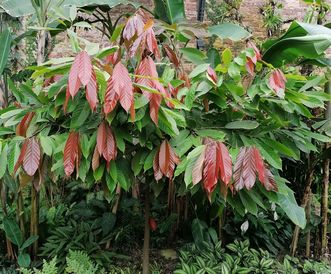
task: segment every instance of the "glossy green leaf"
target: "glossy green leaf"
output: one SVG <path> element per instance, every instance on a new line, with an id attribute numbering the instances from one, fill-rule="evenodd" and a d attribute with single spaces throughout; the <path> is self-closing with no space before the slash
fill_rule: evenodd
<path id="1" fill-rule="evenodd" d="M 229 39 L 233 41 L 238 41 L 246 39 L 251 36 L 251 34 L 241 26 L 231 23 L 222 23 L 222 24 L 211 26 L 207 29 L 211 35 L 215 35 L 222 39 Z"/>
<path id="2" fill-rule="evenodd" d="M 3 31 L 0 36 L 0 76 L 3 72 L 4 68 L 5 68 L 7 63 L 11 45 L 11 42 L 12 40 L 10 31 L 7 29 Z"/>
<path id="3" fill-rule="evenodd" d="M 225 125 L 225 128 L 230 129 L 242 129 L 251 130 L 257 128 L 259 125 L 259 123 L 255 121 L 251 120 L 241 120 L 239 121 L 234 121 L 229 123 Z"/>
<path id="4" fill-rule="evenodd" d="M 19 247 L 21 246 L 23 242 L 23 238 L 22 233 L 18 225 L 14 220 L 7 217 L 6 216 L 3 220 L 3 227 L 6 234 L 6 237 L 14 244 Z"/>
<path id="5" fill-rule="evenodd" d="M 154 0 L 154 7 L 155 5 L 154 12 L 156 16 L 156 17 L 170 24 L 172 24 L 180 22 L 185 20 L 185 11 L 184 0 Z"/>

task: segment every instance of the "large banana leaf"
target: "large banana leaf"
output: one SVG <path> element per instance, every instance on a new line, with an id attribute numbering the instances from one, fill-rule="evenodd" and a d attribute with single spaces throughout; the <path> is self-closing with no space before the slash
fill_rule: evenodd
<path id="1" fill-rule="evenodd" d="M 14 17 L 19 17 L 28 15 L 36 13 L 31 3 L 31 0 L 5 0 L 0 2 L 0 6 L 5 12 Z M 69 5 L 74 5 L 78 7 L 81 7 L 97 5 L 102 5 L 109 6 L 110 9 L 118 5 L 122 4 L 127 5 L 129 4 L 137 7 L 141 5 L 137 3 L 129 0 L 71 0 L 65 0 L 61 5 L 62 8 L 67 9 Z M 55 7 L 60 2 L 57 0 L 51 0 L 51 6 Z"/>
<path id="2" fill-rule="evenodd" d="M 170 24 L 172 24 L 180 22 L 185 20 L 185 11 L 184 0 L 154 0 L 155 9 L 154 10 L 156 17 Z"/>
<path id="3" fill-rule="evenodd" d="M 323 57 L 324 52 L 331 46 L 331 29 L 324 26 L 304 23 L 294 21 L 285 34 L 278 39 L 274 40 L 270 40 L 263 44 L 265 51 L 263 55 L 263 60 L 272 64 L 277 67 L 281 66 L 288 63 L 294 62 L 297 58 L 312 59 Z"/>
<path id="4" fill-rule="evenodd" d="M 7 29 L 8 30 L 4 30 L 0 36 L 0 75 L 2 74 L 5 67 L 6 66 L 10 50 L 12 38 L 11 37 L 10 31 Z"/>

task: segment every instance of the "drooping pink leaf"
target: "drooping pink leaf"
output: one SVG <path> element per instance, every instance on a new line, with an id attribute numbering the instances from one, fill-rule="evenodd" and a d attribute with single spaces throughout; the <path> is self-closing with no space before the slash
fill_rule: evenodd
<path id="1" fill-rule="evenodd" d="M 95 111 L 98 101 L 98 97 L 97 95 L 98 89 L 96 75 L 94 70 L 92 70 L 92 73 L 91 78 L 86 87 L 86 98 L 89 104 L 92 111 Z"/>
<path id="2" fill-rule="evenodd" d="M 145 25 L 143 20 L 140 14 L 135 14 L 135 15 L 130 17 L 127 22 L 124 29 L 123 30 L 123 38 L 127 40 L 131 40 L 135 35 L 139 36 L 143 31 Z"/>
<path id="3" fill-rule="evenodd" d="M 23 163 L 23 167 L 25 171 L 29 176 L 33 176 L 37 170 L 39 166 L 40 162 L 40 146 L 38 141 L 36 137 L 32 137 L 27 140 L 27 142 L 26 151 L 24 156 Z"/>
<path id="4" fill-rule="evenodd" d="M 78 166 L 79 160 L 79 133 L 75 132 L 70 132 L 69 135 L 65 145 L 64 152 L 63 160 L 64 166 L 64 170 L 66 175 L 69 176 L 72 174 L 75 168 L 75 165 Z"/>
<path id="5" fill-rule="evenodd" d="M 203 181 L 204 187 L 206 191 L 209 196 L 213 191 L 217 183 L 218 177 L 217 153 L 217 143 L 214 141 L 209 141 L 206 145 L 205 153 L 205 157 L 203 173 Z"/>
<path id="6" fill-rule="evenodd" d="M 231 182 L 232 174 L 232 161 L 228 150 L 226 146 L 222 143 L 218 142 L 217 152 L 219 156 L 218 161 L 218 163 L 220 175 L 221 180 L 227 185 Z"/>
<path id="7" fill-rule="evenodd" d="M 175 171 L 175 165 L 179 163 L 179 159 L 178 157 L 170 145 L 167 140 L 164 140 L 161 145 L 154 159 L 153 167 L 154 169 L 154 175 L 156 180 L 160 180 L 160 176 L 159 171 L 163 175 L 170 179 L 173 177 L 174 169 Z"/>
<path id="8" fill-rule="evenodd" d="M 234 168 L 234 179 L 235 183 L 234 186 L 237 191 L 242 189 L 245 187 L 246 189 L 250 189 L 254 186 L 256 179 L 256 168 L 252 150 L 250 147 L 242 147 L 237 157 Z"/>
<path id="9" fill-rule="evenodd" d="M 153 162 L 153 168 L 155 180 L 158 181 L 162 178 L 163 175 L 160 169 L 159 164 L 159 152 L 158 150 L 154 157 Z"/>
<path id="10" fill-rule="evenodd" d="M 210 80 L 215 84 L 217 84 L 218 80 L 218 78 L 216 72 L 209 66 L 207 70 L 207 75 Z"/>
<path id="11" fill-rule="evenodd" d="M 278 97 L 283 98 L 284 98 L 285 94 L 285 88 L 287 80 L 286 79 L 283 73 L 280 69 L 275 69 L 271 74 L 269 80 L 269 85 L 275 92 Z"/>
<path id="12" fill-rule="evenodd" d="M 35 112 L 30 112 L 26 114 L 18 125 L 17 124 L 16 131 L 16 135 L 19 136 L 26 137 L 26 133 L 29 126 L 35 114 Z"/>
<path id="13" fill-rule="evenodd" d="M 120 62 L 115 65 L 111 78 L 108 82 L 106 94 L 104 110 L 107 115 L 115 106 L 118 99 L 122 107 L 127 111 L 128 113 L 133 103 L 133 87 L 131 79 L 128 71 L 126 67 Z"/>
<path id="14" fill-rule="evenodd" d="M 201 153 L 196 162 L 194 165 L 192 175 L 192 181 L 193 185 L 195 185 L 201 181 L 203 177 L 203 172 L 205 156 L 205 148 L 204 148 Z"/>

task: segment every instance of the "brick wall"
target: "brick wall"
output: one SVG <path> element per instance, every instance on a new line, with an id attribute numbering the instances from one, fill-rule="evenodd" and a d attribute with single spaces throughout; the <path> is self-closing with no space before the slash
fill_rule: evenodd
<path id="1" fill-rule="evenodd" d="M 242 16 L 243 24 L 248 27 L 252 32 L 254 38 L 261 39 L 265 38 L 267 33 L 263 25 L 263 19 L 260 13 L 260 9 L 266 1 L 264 0 L 243 0 L 240 9 L 240 13 Z M 282 16 L 285 20 L 297 19 L 302 20 L 307 7 L 302 0 L 278 0 L 283 3 Z M 52 49 L 51 57 L 57 57 L 72 54 L 68 39 L 65 34 L 64 34 L 57 37 L 53 51 Z M 78 35 L 92 42 L 97 42 L 103 44 L 107 44 L 107 39 L 99 30 L 94 29 L 89 31 L 80 31 Z M 189 21 L 196 21 L 198 4 L 198 0 L 185 0 L 185 5 L 186 15 Z M 113 9 L 112 14 L 117 15 L 129 9 L 126 7 L 120 7 Z M 153 8 L 153 0 L 143 0 L 135 1 L 142 3 L 146 6 L 151 9 Z"/>

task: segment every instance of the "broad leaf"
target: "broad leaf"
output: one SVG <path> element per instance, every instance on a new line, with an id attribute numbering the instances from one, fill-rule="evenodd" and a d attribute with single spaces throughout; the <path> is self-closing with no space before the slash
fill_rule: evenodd
<path id="1" fill-rule="evenodd" d="M 73 173 L 76 165 L 77 167 L 77 171 L 78 173 L 79 157 L 79 133 L 75 132 L 70 132 L 69 135 L 65 145 L 63 157 L 63 161 L 64 169 L 66 175 L 69 176 Z"/>
<path id="2" fill-rule="evenodd" d="M 208 29 L 209 33 L 213 35 L 215 35 L 222 39 L 229 39 L 234 41 L 238 41 L 246 39 L 251 36 L 251 34 L 241 26 L 231 23 L 222 23 L 222 24 L 211 26 Z"/>
<path id="3" fill-rule="evenodd" d="M 155 4 L 154 12 L 157 18 L 162 20 L 170 24 L 172 24 L 180 22 L 185 20 L 185 11 L 184 0 L 154 0 L 154 6 Z"/>
<path id="4" fill-rule="evenodd" d="M 0 75 L 2 75 L 3 71 L 6 66 L 8 59 L 9 54 L 11 45 L 11 40 L 12 40 L 10 31 L 7 29 L 3 31 L 0 36 Z"/>

